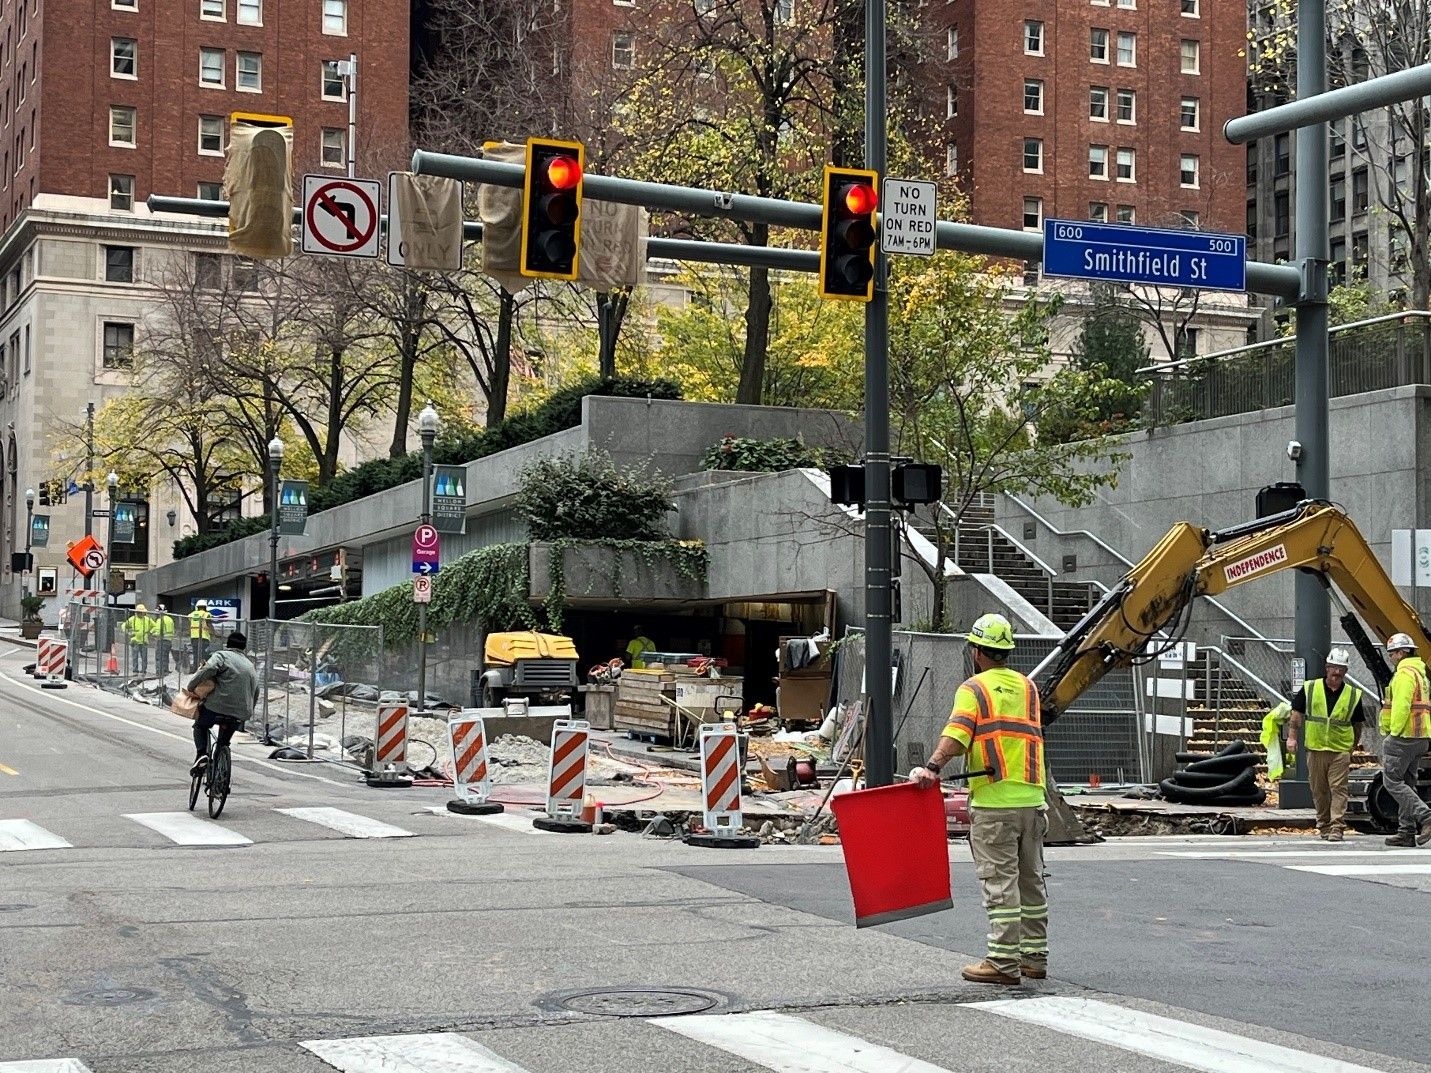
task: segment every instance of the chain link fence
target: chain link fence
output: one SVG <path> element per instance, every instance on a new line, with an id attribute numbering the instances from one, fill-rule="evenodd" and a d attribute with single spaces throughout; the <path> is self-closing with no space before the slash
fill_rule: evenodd
<path id="1" fill-rule="evenodd" d="M 1048 729 L 1046 738 L 1051 770 L 1058 783 L 1086 785 L 1094 775 L 1102 782 L 1147 781 L 1149 764 L 1140 730 L 1143 706 L 1133 673 L 1125 669 L 1109 674 L 1085 694 Z M 896 632 L 892 640 L 897 669 L 893 708 L 896 770 L 908 770 L 926 760 L 945 727 L 957 688 L 973 671 L 963 639 L 951 635 Z M 862 631 L 851 628 L 838 649 L 837 702 L 846 707 L 860 702 L 864 689 L 864 639 Z M 1010 666 L 1024 673 L 1030 673 L 1057 643 L 1058 638 L 1020 636 Z"/>

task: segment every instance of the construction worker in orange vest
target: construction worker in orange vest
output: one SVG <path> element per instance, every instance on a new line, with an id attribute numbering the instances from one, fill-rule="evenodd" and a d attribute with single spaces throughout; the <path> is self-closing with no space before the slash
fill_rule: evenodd
<path id="1" fill-rule="evenodd" d="M 912 771 L 909 778 L 922 787 L 937 786 L 942 765 L 960 753 L 967 754 L 967 770 L 988 772 L 970 778 L 971 848 L 990 923 L 985 959 L 962 969 L 962 976 L 972 982 L 1017 986 L 1021 977 L 1046 978 L 1048 909 L 1043 873 L 1043 841 L 1047 831 L 1044 753 L 1038 692 L 1029 678 L 1005 666 L 1015 646 L 1012 627 L 1003 615 L 987 614 L 977 619 L 967 636 L 976 672 L 959 687 L 950 719 L 929 761 Z"/>
<path id="2" fill-rule="evenodd" d="M 1387 640 L 1387 654 L 1395 669 L 1382 704 L 1379 727 L 1385 736 L 1383 744 L 1383 785 L 1398 803 L 1398 833 L 1384 840 L 1389 846 L 1423 845 L 1431 841 L 1431 809 L 1419 796 L 1416 789 L 1421 759 L 1431 746 L 1431 694 L 1426 665 L 1418 655 L 1415 643 L 1406 633 L 1396 633 Z"/>

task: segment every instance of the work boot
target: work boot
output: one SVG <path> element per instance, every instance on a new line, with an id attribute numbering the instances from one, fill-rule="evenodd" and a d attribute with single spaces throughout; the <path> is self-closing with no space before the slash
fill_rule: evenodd
<path id="1" fill-rule="evenodd" d="M 1413 847 L 1417 844 L 1415 839 L 1412 835 L 1401 832 L 1385 838 L 1385 844 L 1389 846 L 1402 847 Z"/>
<path id="2" fill-rule="evenodd" d="M 1038 965 L 1025 962 L 1021 964 L 1021 975 L 1026 978 L 1036 980 L 1044 980 L 1047 976 L 1047 964 Z"/>
<path id="3" fill-rule="evenodd" d="M 1318 832 L 1318 836 L 1320 840 L 1330 840 L 1330 831 L 1320 830 Z"/>
<path id="4" fill-rule="evenodd" d="M 1429 815 L 1419 823 L 1415 839 L 1415 843 L 1419 846 L 1431 842 L 1431 815 Z"/>
<path id="5" fill-rule="evenodd" d="M 1325 836 L 1329 842 L 1342 842 L 1344 839 L 1344 834 L 1342 830 L 1338 829 L 1334 829 Z"/>
<path id="6" fill-rule="evenodd" d="M 1020 977 L 1003 971 L 986 959 L 978 963 L 965 966 L 962 970 L 962 975 L 965 980 L 972 982 L 1012 986 L 1020 983 Z"/>

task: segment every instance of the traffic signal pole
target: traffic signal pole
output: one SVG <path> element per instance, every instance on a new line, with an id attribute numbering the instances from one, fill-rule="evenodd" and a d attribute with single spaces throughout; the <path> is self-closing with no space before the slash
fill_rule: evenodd
<path id="1" fill-rule="evenodd" d="M 877 241 L 874 250 L 873 294 L 865 309 L 865 536 L 865 669 L 866 721 L 864 754 L 867 786 L 884 786 L 893 783 L 894 750 L 892 712 L 892 566 L 890 464 L 890 416 L 888 366 L 888 262 Z M 875 189 L 879 190 L 887 166 L 886 33 L 886 0 L 866 0 L 866 35 L 865 168 L 877 173 Z"/>

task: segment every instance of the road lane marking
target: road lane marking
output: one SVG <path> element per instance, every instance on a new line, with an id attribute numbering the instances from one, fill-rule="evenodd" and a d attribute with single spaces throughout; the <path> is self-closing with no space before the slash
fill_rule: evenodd
<path id="1" fill-rule="evenodd" d="M 1431 856 L 1431 849 L 1339 849 L 1329 846 L 1320 850 L 1252 851 L 1160 853 L 1160 856 L 1201 859 L 1241 859 L 1274 860 L 1286 858 L 1342 857 L 1351 856 Z"/>
<path id="2" fill-rule="evenodd" d="M 0 773 L 12 776 L 18 776 L 19 772 L 15 769 L 5 764 L 0 763 Z"/>
<path id="3" fill-rule="evenodd" d="M 73 848 L 72 844 L 48 831 L 31 821 L 23 819 L 0 820 L 0 852 Z"/>
<path id="4" fill-rule="evenodd" d="M 1210 1073 L 1381 1073 L 1370 1067 L 1305 1052 L 1192 1023 L 1180 1021 L 1091 999 L 1055 996 L 1030 999 L 999 1000 L 967 1004 L 961 1008 L 977 1010 L 1033 1024 L 1142 1055 Z"/>
<path id="5" fill-rule="evenodd" d="M 1431 875 L 1431 864 L 1414 864 L 1409 863 L 1384 865 L 1366 864 L 1328 865 L 1287 865 L 1287 869 L 1331 876 L 1356 877 L 1368 877 L 1398 875 Z"/>
<path id="6" fill-rule="evenodd" d="M 176 844 L 184 846 L 226 846 L 251 845 L 252 841 L 244 836 L 212 822 L 186 812 L 165 812 L 161 813 L 125 814 L 125 818 L 132 820 L 158 833 Z"/>
<path id="7" fill-rule="evenodd" d="M 415 837 L 414 833 L 380 821 L 332 807 L 275 808 L 279 813 L 332 829 L 348 837 L 361 838 Z"/>
<path id="8" fill-rule="evenodd" d="M 454 1033 L 437 1033 L 333 1040 L 303 1041 L 300 1045 L 343 1073 L 527 1073 L 523 1069 L 468 1038 Z"/>
<path id="9" fill-rule="evenodd" d="M 66 1058 L 51 1060 L 27 1060 L 11 1062 L 0 1062 L 0 1073 L 92 1073 L 79 1059 Z"/>
<path id="10" fill-rule="evenodd" d="M 942 1068 L 882 1046 L 791 1016 L 771 1011 L 758 1011 L 749 1013 L 686 1016 L 652 1019 L 649 1023 L 736 1056 L 777 1073 L 949 1073 Z"/>

